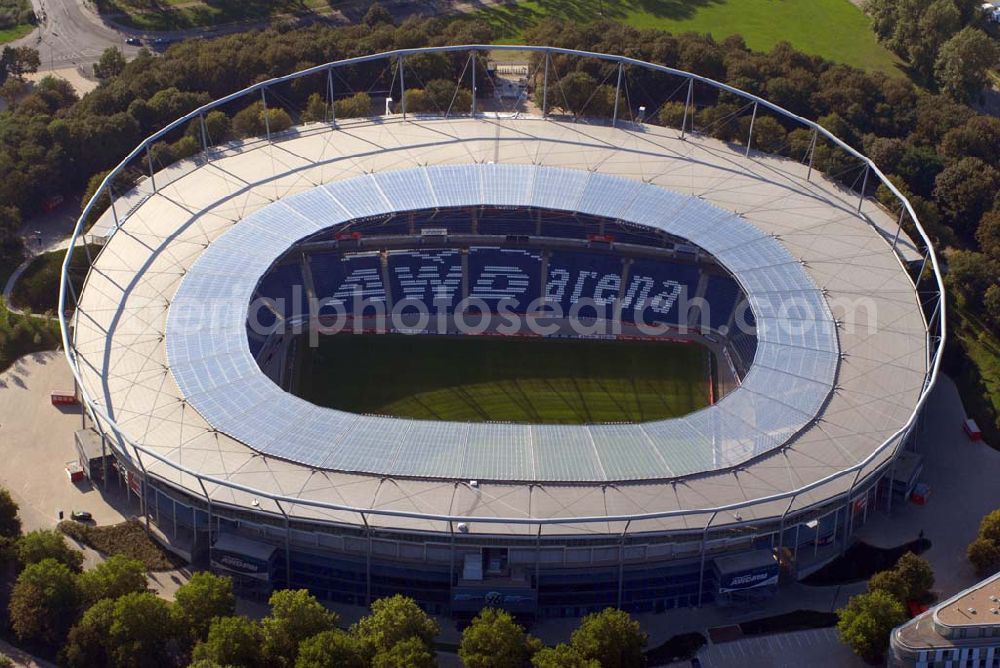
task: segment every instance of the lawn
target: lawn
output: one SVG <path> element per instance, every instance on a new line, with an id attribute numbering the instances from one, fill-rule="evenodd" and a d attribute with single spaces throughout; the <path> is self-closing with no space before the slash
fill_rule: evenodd
<path id="1" fill-rule="evenodd" d="M 29 34 L 34 28 L 34 26 L 30 24 L 19 24 L 9 28 L 0 29 L 0 45 L 19 39 Z"/>
<path id="2" fill-rule="evenodd" d="M 479 9 L 477 13 L 503 32 L 502 43 L 522 43 L 524 30 L 544 17 L 551 16 L 582 22 L 591 21 L 603 16 L 640 28 L 655 28 L 677 33 L 690 31 L 711 34 L 719 40 L 734 34 L 742 34 L 749 48 L 766 51 L 780 41 L 787 41 L 801 51 L 822 56 L 831 60 L 867 69 L 902 75 L 897 58 L 877 42 L 868 17 L 848 0 L 526 0 L 510 4 Z"/>
<path id="3" fill-rule="evenodd" d="M 319 347 L 304 350 L 298 394 L 314 403 L 353 412 L 436 420 L 568 424 L 642 421 L 680 416 L 705 406 L 708 400 L 708 352 L 700 346 L 685 343 L 507 338 L 344 334 L 321 337 Z"/>
<path id="4" fill-rule="evenodd" d="M 32 7 L 30 0 L 0 0 L 0 44 L 10 42 L 25 36 L 34 29 Z"/>
<path id="5" fill-rule="evenodd" d="M 28 308 L 36 313 L 53 312 L 58 308 L 59 281 L 66 250 L 61 250 L 42 254 L 34 258 L 18 279 L 11 296 L 12 305 L 21 308 Z M 74 253 L 71 265 L 71 275 L 75 289 L 79 294 L 89 266 L 88 258 L 83 248 L 78 248 Z M 96 254 L 100 248 L 96 246 L 91 246 L 91 252 Z"/>

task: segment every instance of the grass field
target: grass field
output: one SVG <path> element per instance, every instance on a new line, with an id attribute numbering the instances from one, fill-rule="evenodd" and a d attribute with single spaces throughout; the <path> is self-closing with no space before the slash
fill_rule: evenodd
<path id="1" fill-rule="evenodd" d="M 314 403 L 353 412 L 435 420 L 570 424 L 646 421 L 683 415 L 708 405 L 708 350 L 694 344 L 663 342 L 641 342 L 507 338 L 342 334 L 322 337 L 318 347 L 304 351 L 298 394 Z"/>
<path id="2" fill-rule="evenodd" d="M 800 50 L 861 68 L 902 75 L 897 58 L 877 42 L 869 20 L 860 9 L 847 0 L 526 0 L 520 2 L 479 9 L 478 14 L 503 32 L 503 43 L 521 43 L 524 30 L 544 18 L 551 16 L 582 22 L 592 21 L 602 16 L 641 28 L 656 28 L 676 33 L 687 32 L 710 33 L 718 40 L 741 33 L 750 49 L 767 50 L 780 41 L 787 41 Z"/>

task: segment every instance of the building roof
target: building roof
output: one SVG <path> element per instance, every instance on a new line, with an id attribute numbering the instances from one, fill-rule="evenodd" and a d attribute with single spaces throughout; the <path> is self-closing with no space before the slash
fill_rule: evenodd
<path id="1" fill-rule="evenodd" d="M 186 401 L 214 426 L 260 452 L 315 468 L 410 477 L 515 481 L 598 482 L 674 478 L 735 466 L 782 445 L 812 421 L 834 386 L 839 349 L 832 316 L 823 296 L 800 264 L 780 243 L 734 214 L 694 197 L 619 177 L 579 170 L 532 165 L 460 164 L 380 172 L 317 186 L 256 210 L 215 240 L 184 276 L 169 308 L 166 330 L 167 361 Z M 695 243 L 716 257 L 744 287 L 756 318 L 759 343 L 754 364 L 740 386 L 716 404 L 680 418 L 633 424 L 585 425 L 535 425 L 447 422 L 360 415 L 315 405 L 286 392 L 265 376 L 247 348 L 245 310 L 261 277 L 295 243 L 319 231 L 351 220 L 393 212 L 478 205 L 548 208 L 604 216 L 657 228 Z M 331 380 L 350 385 L 351 377 Z"/>
<path id="2" fill-rule="evenodd" d="M 934 611 L 935 620 L 949 627 L 961 627 L 991 625 L 1000 627 L 1000 572 L 984 580 L 937 606 Z"/>
<path id="3" fill-rule="evenodd" d="M 509 522 L 545 518 L 562 523 L 546 526 L 544 533 L 620 533 L 627 518 L 657 512 L 660 516 L 631 522 L 630 532 L 694 530 L 712 520 L 713 527 L 777 517 L 848 491 L 855 476 L 831 477 L 877 452 L 861 475 L 875 470 L 891 456 L 893 449 L 881 447 L 909 422 L 924 386 L 929 351 L 925 322 L 910 278 L 891 248 L 897 221 L 873 201 L 852 194 L 795 161 L 737 151 L 715 140 L 653 126 L 602 127 L 539 119 L 390 119 L 310 126 L 270 142 L 248 142 L 213 154 L 211 161 L 185 160 L 157 173 L 155 195 L 148 179 L 118 203 L 118 211 L 131 211 L 106 244 L 89 275 L 74 318 L 74 351 L 85 396 L 113 418 L 124 437 L 143 444 L 146 471 L 202 497 L 195 471 L 237 487 L 206 483 L 214 502 L 248 507 L 260 495 L 261 511 L 279 512 L 274 503 L 250 489 L 299 500 L 288 508 L 293 517 L 356 524 L 360 519 L 357 509 L 369 509 L 368 522 L 377 527 L 449 531 L 445 516 L 471 517 L 469 531 L 534 535 L 537 529 Z M 255 212 L 299 193 L 323 191 L 319 186 L 360 178 L 378 185 L 425 166 L 454 169 L 491 162 L 506 166 L 543 165 L 568 178 L 581 170 L 624 179 L 674 202 L 675 197 L 692 196 L 737 217 L 773 240 L 798 262 L 833 314 L 841 357 L 832 391 L 806 428 L 792 438 L 782 431 L 780 446 L 732 470 L 694 474 L 679 482 L 530 484 L 487 481 L 472 489 L 460 479 L 417 479 L 323 470 L 267 455 L 213 426 L 181 389 L 168 352 L 168 313 L 186 275 L 213 245 Z M 813 484 L 817 487 L 793 499 L 758 503 L 735 514 L 687 511 L 749 502 Z M 908 259 L 920 259 L 904 231 L 897 247 Z M 353 215 L 375 207 L 366 199 L 344 213 Z M 601 522 L 573 523 L 575 518 L 612 518 Z M 505 196 L 499 178 L 489 191 Z M 95 229 L 107 229 L 110 211 Z M 623 202 L 610 216 L 628 210 Z"/>

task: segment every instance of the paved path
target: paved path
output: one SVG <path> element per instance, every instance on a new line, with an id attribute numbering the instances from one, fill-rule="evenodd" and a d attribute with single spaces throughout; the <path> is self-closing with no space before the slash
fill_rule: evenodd
<path id="1" fill-rule="evenodd" d="M 836 629 L 828 628 L 744 639 L 710 646 L 702 650 L 698 656 L 704 668 L 727 668 L 739 666 L 745 668 L 839 668 L 862 667 L 867 665 L 838 640 Z"/>
<path id="2" fill-rule="evenodd" d="M 20 649 L 1 639 L 0 640 L 0 656 L 5 656 L 9 658 L 13 661 L 15 666 L 34 668 L 55 668 L 56 664 L 51 663 L 43 659 L 34 656 Z"/>

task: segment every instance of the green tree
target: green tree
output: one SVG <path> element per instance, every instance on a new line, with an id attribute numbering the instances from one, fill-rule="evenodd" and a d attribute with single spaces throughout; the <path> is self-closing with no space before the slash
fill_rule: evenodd
<path id="1" fill-rule="evenodd" d="M 244 668 L 252 668 L 265 665 L 260 648 L 261 640 L 261 632 L 259 624 L 243 616 L 228 616 L 214 619 L 205 640 L 199 642 L 194 648 L 193 657 L 194 661 L 209 661 L 220 666 L 240 666 Z"/>
<path id="2" fill-rule="evenodd" d="M 292 120 L 288 113 L 279 107 L 268 107 L 266 111 L 262 102 L 255 102 L 242 110 L 235 115 L 232 122 L 232 128 L 236 136 L 244 138 L 264 136 L 269 131 L 273 134 L 286 130 L 292 126 Z"/>
<path id="3" fill-rule="evenodd" d="M 372 115 L 372 102 L 370 96 L 364 92 L 359 92 L 348 98 L 335 101 L 335 111 L 337 118 L 344 118 L 367 117 Z"/>
<path id="4" fill-rule="evenodd" d="M 1000 570 L 1000 545 L 985 538 L 979 537 L 967 546 L 967 557 L 974 567 L 979 577 L 986 577 Z"/>
<path id="5" fill-rule="evenodd" d="M 659 123 L 668 127 L 680 128 L 685 119 L 685 104 L 680 102 L 669 102 L 662 105 L 658 114 Z"/>
<path id="6" fill-rule="evenodd" d="M 959 292 L 971 306 L 978 307 L 981 297 L 993 282 L 996 275 L 996 263 L 992 261 L 982 253 L 960 250 L 955 250 L 948 257 L 948 272 L 946 276 L 946 282 L 949 287 Z"/>
<path id="7" fill-rule="evenodd" d="M 890 594 L 883 591 L 874 591 L 852 597 L 847 606 L 837 611 L 838 619 L 837 627 L 841 640 L 850 646 L 854 652 L 866 660 L 874 662 L 882 657 L 889 642 L 890 631 L 907 620 L 903 605 Z"/>
<path id="8" fill-rule="evenodd" d="M 76 575 L 63 563 L 51 558 L 27 565 L 19 575 L 10 596 L 9 608 L 10 624 L 20 640 L 39 641 L 54 644 L 61 642 L 76 617 L 81 598 Z"/>
<path id="9" fill-rule="evenodd" d="M 271 665 L 294 665 L 299 644 L 306 639 L 326 631 L 336 629 L 337 615 L 324 608 L 306 589 L 294 590 L 276 590 L 270 597 L 271 612 L 261 623 L 263 642 L 263 652 Z"/>
<path id="10" fill-rule="evenodd" d="M 362 23 L 369 27 L 375 27 L 379 25 L 394 25 L 394 21 L 391 14 L 378 2 L 373 2 L 362 19 Z"/>
<path id="11" fill-rule="evenodd" d="M 230 578 L 205 571 L 200 571 L 193 574 L 188 582 L 177 589 L 173 610 L 173 614 L 180 627 L 186 630 L 191 641 L 203 640 L 207 635 L 213 620 L 222 617 L 228 617 L 235 614 L 235 599 Z"/>
<path id="12" fill-rule="evenodd" d="M 16 551 L 18 559 L 23 565 L 37 563 L 45 559 L 53 559 L 65 565 L 73 571 L 80 572 L 83 564 L 83 553 L 73 548 L 67 543 L 63 534 L 55 530 L 36 530 L 23 535 L 17 542 Z"/>
<path id="13" fill-rule="evenodd" d="M 112 555 L 92 569 L 81 574 L 79 582 L 83 598 L 87 603 L 92 604 L 101 599 L 116 599 L 129 593 L 146 591 L 147 585 L 146 569 L 142 562 L 122 555 Z"/>
<path id="14" fill-rule="evenodd" d="M 86 610 L 79 621 L 70 629 L 67 640 L 60 654 L 60 662 L 71 668 L 89 668 L 93 666 L 106 666 L 112 664 L 109 643 L 110 633 L 113 622 L 116 600 L 106 598 L 98 601 Z"/>
<path id="15" fill-rule="evenodd" d="M 935 62 L 941 47 L 962 27 L 961 16 L 953 0 L 936 0 L 916 18 L 917 36 L 908 46 L 908 60 L 924 81 L 929 82 L 933 80 Z"/>
<path id="16" fill-rule="evenodd" d="M 462 633 L 458 654 L 464 665 L 470 668 L 520 668 L 531 658 L 532 648 L 528 641 L 528 637 L 524 629 L 514 621 L 513 617 L 507 612 L 487 607 L 479 613 Z"/>
<path id="17" fill-rule="evenodd" d="M 571 644 L 584 658 L 596 660 L 603 668 L 622 668 L 645 665 L 645 659 L 643 651 L 648 640 L 647 634 L 642 631 L 639 624 L 623 611 L 612 608 L 608 608 L 600 612 L 587 615 L 571 636 Z"/>
<path id="18" fill-rule="evenodd" d="M 964 124 L 951 129 L 942 137 L 939 147 L 940 154 L 952 160 L 958 160 L 964 157 L 976 157 L 996 167 L 1000 167 L 1000 131 L 1000 118 L 978 114 L 968 119 Z"/>
<path id="19" fill-rule="evenodd" d="M 305 108 L 300 117 L 302 123 L 321 122 L 327 121 L 329 117 L 329 113 L 327 101 L 318 93 L 312 93 L 308 98 Z"/>
<path id="20" fill-rule="evenodd" d="M 908 601 L 909 593 L 908 584 L 897 571 L 894 569 L 877 572 L 868 580 L 868 592 L 882 591 L 892 596 L 894 600 L 904 604 Z"/>
<path id="21" fill-rule="evenodd" d="M 4 59 L 7 71 L 10 75 L 18 79 L 23 79 L 25 74 L 37 72 L 41 63 L 39 51 L 28 46 L 20 46 L 18 47 L 4 47 Z"/>
<path id="22" fill-rule="evenodd" d="M 1000 285 L 994 284 L 989 287 L 984 294 L 983 301 L 987 317 L 995 328 L 1000 328 Z"/>
<path id="23" fill-rule="evenodd" d="M 981 521 L 978 533 L 979 536 L 987 540 L 993 541 L 995 543 L 1000 544 L 1000 508 L 985 515 Z"/>
<path id="24" fill-rule="evenodd" d="M 295 668 L 327 668 L 335 666 L 339 668 L 366 668 L 367 664 L 364 647 L 356 638 L 340 630 L 328 630 L 306 639 L 300 644 L 295 664 Z"/>
<path id="25" fill-rule="evenodd" d="M 941 46 L 934 67 L 935 77 L 941 89 L 956 100 L 966 102 L 979 98 L 987 82 L 987 73 L 1000 59 L 1000 49 L 995 40 L 977 28 L 967 27 L 957 33 Z"/>
<path id="26" fill-rule="evenodd" d="M 569 644 L 559 644 L 554 647 L 546 647 L 537 652 L 532 658 L 531 663 L 534 668 L 602 668 L 597 660 L 584 657 L 579 651 Z"/>
<path id="27" fill-rule="evenodd" d="M 99 79 L 105 80 L 119 75 L 124 70 L 127 63 L 123 53 L 116 46 L 105 48 L 98 62 L 93 65 L 93 71 L 95 76 Z"/>
<path id="28" fill-rule="evenodd" d="M 896 564 L 894 570 L 900 577 L 901 581 L 906 585 L 906 600 L 922 600 L 926 598 L 934 584 L 934 576 L 933 571 L 928 561 L 911 552 L 905 552 Z"/>
<path id="29" fill-rule="evenodd" d="M 18 513 L 19 509 L 18 505 L 11 496 L 8 490 L 0 487 L 0 537 L 14 538 L 19 536 L 21 531 L 21 523 Z M 20 225 L 20 217 L 16 209 L 12 207 L 0 207 L 0 230 Z"/>
<path id="30" fill-rule="evenodd" d="M 170 603 L 149 592 L 132 592 L 115 600 L 112 622 L 109 632 L 109 645 L 112 664 L 124 668 L 143 668 L 163 662 L 167 649 L 178 635 L 171 616 Z"/>
<path id="31" fill-rule="evenodd" d="M 418 638 L 433 656 L 433 642 L 439 631 L 438 624 L 419 608 L 413 599 L 398 594 L 391 597 L 376 600 L 372 605 L 372 614 L 365 617 L 352 626 L 351 631 L 368 649 L 369 655 L 374 655 L 380 652 L 386 652 L 402 641 L 412 637 Z"/>
<path id="32" fill-rule="evenodd" d="M 435 668 L 437 664 L 434 652 L 419 637 L 412 636 L 395 643 L 392 647 L 377 652 L 372 659 L 372 668 Z"/>
<path id="33" fill-rule="evenodd" d="M 982 252 L 994 260 L 1000 260 L 1000 209 L 995 209 L 983 215 L 977 228 L 976 233 L 976 239 Z"/>
<path id="34" fill-rule="evenodd" d="M 1000 171 L 980 159 L 968 157 L 951 164 L 938 175 L 935 181 L 934 195 L 940 203 L 942 209 L 952 220 L 956 230 L 970 234 L 974 233 L 982 215 L 992 207 L 994 197 L 1000 187 Z"/>
<path id="35" fill-rule="evenodd" d="M 779 154 L 787 145 L 787 133 L 783 126 L 772 116 L 758 116 L 754 121 L 751 142 L 752 149 L 766 153 Z M 749 136 L 749 118 L 746 122 L 746 132 L 743 136 Z"/>

